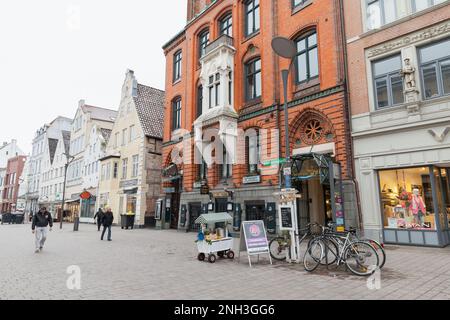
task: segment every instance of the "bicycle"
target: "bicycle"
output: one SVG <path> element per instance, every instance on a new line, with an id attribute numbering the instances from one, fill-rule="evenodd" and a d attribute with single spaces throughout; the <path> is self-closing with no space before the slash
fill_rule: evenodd
<path id="1" fill-rule="evenodd" d="M 348 232 L 340 234 L 336 233 L 332 233 L 324 226 L 322 235 L 316 237 L 311 240 L 303 258 L 305 270 L 312 273 L 320 264 L 325 265 L 329 265 L 335 263 L 337 266 L 344 265 L 354 274 L 360 276 L 369 276 L 376 272 L 379 265 L 379 258 L 378 254 L 372 245 L 367 242 L 352 240 L 352 233 Z M 331 263 L 328 255 L 331 254 Z"/>

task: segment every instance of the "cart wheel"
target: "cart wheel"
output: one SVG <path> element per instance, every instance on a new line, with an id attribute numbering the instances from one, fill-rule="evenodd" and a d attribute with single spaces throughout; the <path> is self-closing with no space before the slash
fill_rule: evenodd
<path id="1" fill-rule="evenodd" d="M 198 253 L 198 260 L 202 262 L 204 261 L 206 257 L 204 253 L 200 253 L 199 255 Z"/>
<path id="2" fill-rule="evenodd" d="M 219 258 L 223 258 L 225 256 L 225 252 L 223 251 L 218 252 L 217 254 Z"/>
<path id="3" fill-rule="evenodd" d="M 208 257 L 208 261 L 211 263 L 215 263 L 216 261 L 216 256 L 214 254 L 210 254 Z"/>
<path id="4" fill-rule="evenodd" d="M 234 259 L 235 255 L 235 253 L 231 250 L 227 252 L 227 255 L 228 259 Z"/>

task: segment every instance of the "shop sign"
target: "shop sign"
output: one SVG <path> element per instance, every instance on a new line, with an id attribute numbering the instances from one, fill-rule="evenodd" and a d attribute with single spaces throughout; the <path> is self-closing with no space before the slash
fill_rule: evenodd
<path id="1" fill-rule="evenodd" d="M 286 159 L 282 158 L 280 159 L 270 160 L 263 163 L 263 166 L 267 167 L 275 165 L 285 164 L 287 162 Z"/>
<path id="2" fill-rule="evenodd" d="M 243 184 L 249 184 L 260 183 L 261 181 L 261 176 L 259 175 L 255 176 L 247 176 L 243 178 Z"/>
<path id="3" fill-rule="evenodd" d="M 289 176 L 292 175 L 292 171 L 291 167 L 287 167 L 283 169 L 283 172 L 285 176 Z"/>
<path id="4" fill-rule="evenodd" d="M 218 192 L 213 192 L 212 195 L 214 198 L 227 198 L 229 197 L 229 193 L 225 191 L 220 191 Z"/>
<path id="5" fill-rule="evenodd" d="M 176 189 L 175 191 L 175 187 L 172 187 L 168 188 L 164 188 L 164 193 L 168 194 L 175 193 Z"/>
<path id="6" fill-rule="evenodd" d="M 84 192 L 80 194 L 80 198 L 83 200 L 87 200 L 91 198 L 92 197 L 91 193 L 90 193 L 87 191 Z"/>
<path id="7" fill-rule="evenodd" d="M 120 184 L 120 188 L 125 188 L 134 187 L 138 185 L 138 179 L 132 179 L 134 180 L 121 181 Z"/>
<path id="8" fill-rule="evenodd" d="M 251 260 L 251 256 L 254 255 L 268 254 L 271 263 L 272 265 L 272 260 L 270 254 L 269 246 L 266 232 L 264 222 L 265 221 L 246 221 L 242 222 L 241 237 L 240 253 L 247 251 L 250 268 L 252 265 Z"/>

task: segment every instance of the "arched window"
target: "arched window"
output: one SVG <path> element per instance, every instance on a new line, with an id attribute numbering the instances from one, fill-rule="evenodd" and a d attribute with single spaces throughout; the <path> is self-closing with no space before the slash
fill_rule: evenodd
<path id="1" fill-rule="evenodd" d="M 220 35 L 226 35 L 230 37 L 233 37 L 232 24 L 232 13 L 230 12 L 228 13 L 226 13 L 219 21 L 219 25 Z"/>
<path id="2" fill-rule="evenodd" d="M 208 46 L 209 42 L 209 29 L 205 29 L 199 34 L 198 39 L 199 49 L 198 47 L 199 52 L 199 56 L 200 58 L 203 57 L 206 52 L 206 47 Z"/>
<path id="3" fill-rule="evenodd" d="M 313 79 L 318 78 L 319 74 L 318 47 L 317 34 L 315 30 L 299 37 L 296 41 L 297 47 L 296 70 L 296 81 L 298 84 L 308 82 Z"/>
<path id="4" fill-rule="evenodd" d="M 181 97 L 176 97 L 172 102 L 172 130 L 176 130 L 181 128 Z"/>
<path id="5" fill-rule="evenodd" d="M 246 101 L 250 101 L 259 98 L 262 94 L 261 64 L 261 60 L 259 57 L 249 61 L 245 65 L 245 93 Z"/>

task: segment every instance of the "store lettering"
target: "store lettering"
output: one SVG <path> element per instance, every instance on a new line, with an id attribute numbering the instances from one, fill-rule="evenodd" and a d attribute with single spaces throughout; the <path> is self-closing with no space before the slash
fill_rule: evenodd
<path id="1" fill-rule="evenodd" d="M 208 307 L 193 307 L 185 306 L 183 303 L 180 307 L 176 307 L 175 310 L 174 314 L 177 315 L 199 315 L 203 318 L 205 318 L 208 312 Z"/>

